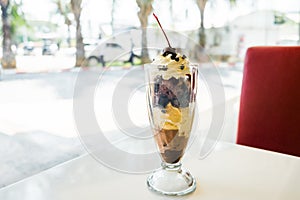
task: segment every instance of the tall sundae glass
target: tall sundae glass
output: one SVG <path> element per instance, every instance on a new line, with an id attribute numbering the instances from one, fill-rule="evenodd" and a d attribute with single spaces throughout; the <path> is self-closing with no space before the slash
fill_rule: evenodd
<path id="1" fill-rule="evenodd" d="M 197 89 L 198 69 L 197 64 L 191 64 L 187 57 L 176 52 L 176 50 L 170 46 L 166 48 L 157 56 L 152 63 L 144 64 L 147 87 L 147 92 L 146 90 L 147 100 L 148 114 L 155 141 L 159 150 L 162 162 L 161 168 L 155 171 L 148 177 L 147 182 L 148 188 L 156 192 L 167 195 L 184 195 L 193 192 L 196 188 L 196 182 L 192 175 L 181 167 L 181 159 L 183 156 L 189 139 L 192 127 L 196 102 L 195 103 Z"/>

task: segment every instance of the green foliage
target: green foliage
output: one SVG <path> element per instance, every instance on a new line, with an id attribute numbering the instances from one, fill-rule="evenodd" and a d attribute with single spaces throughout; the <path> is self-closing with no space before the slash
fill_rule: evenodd
<path id="1" fill-rule="evenodd" d="M 12 34 L 15 34 L 18 27 L 28 26 L 27 25 L 26 20 L 24 18 L 24 13 L 21 11 L 20 6 L 21 5 L 15 4 L 13 5 L 12 5 L 10 10 L 11 20 L 12 18 L 11 22 Z"/>
<path id="2" fill-rule="evenodd" d="M 9 7 L 7 10 L 8 15 L 10 20 L 11 30 L 12 41 L 18 43 L 22 41 L 22 35 L 21 30 L 25 28 L 27 29 L 30 28 L 26 21 L 24 17 L 24 14 L 21 8 L 22 6 L 21 2 L 11 1 L 10 2 Z"/>

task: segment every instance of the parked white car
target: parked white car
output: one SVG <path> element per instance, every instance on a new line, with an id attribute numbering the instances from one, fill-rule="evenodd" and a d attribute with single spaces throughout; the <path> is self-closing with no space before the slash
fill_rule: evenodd
<path id="1" fill-rule="evenodd" d="M 133 64 L 131 59 L 130 61 L 130 59 L 132 52 L 123 48 L 120 44 L 112 42 L 107 42 L 96 46 L 95 45 L 93 50 L 91 46 L 88 53 L 87 51 L 87 59 L 89 66 L 93 66 L 98 64 L 101 63 L 103 67 L 104 66 L 109 62 L 117 61 L 120 62 L 130 62 Z M 134 56 L 138 58 L 139 56 L 135 54 L 133 54 Z"/>

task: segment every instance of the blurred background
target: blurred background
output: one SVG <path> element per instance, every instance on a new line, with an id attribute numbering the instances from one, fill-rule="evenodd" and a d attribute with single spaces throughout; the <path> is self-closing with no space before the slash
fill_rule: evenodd
<path id="1" fill-rule="evenodd" d="M 237 62 L 242 60 L 246 48 L 255 45 L 299 45 L 300 26 L 299 1 L 295 0 L 290 0 L 283 2 L 279 0 L 268 2 L 261 0 L 193 0 L 133 1 L 105 0 L 101 1 L 93 0 L 43 0 L 35 2 L 33 7 L 32 0 L 11 0 L 1 1 L 2 15 L 2 54 L 7 54 L 8 56 L 1 55 L 3 68 L 16 68 L 19 72 L 38 71 L 43 69 L 48 70 L 52 68 L 69 68 L 82 65 L 84 59 L 90 59 L 90 65 L 100 64 L 105 65 L 105 61 L 111 60 L 102 50 L 92 57 L 91 52 L 101 43 L 109 50 L 118 52 L 122 48 L 140 47 L 142 41 L 137 39 L 130 44 L 123 44 L 117 41 L 109 41 L 113 44 L 103 44 L 106 39 L 121 32 L 138 29 L 142 26 L 157 28 L 157 24 L 154 18 L 149 16 L 154 12 L 158 15 L 165 29 L 183 33 L 203 46 L 208 54 L 216 61 L 229 62 Z M 35 63 L 28 63 L 33 55 L 38 60 L 45 60 L 48 66 L 39 66 L 35 67 Z M 46 56 L 57 56 L 56 61 L 61 60 L 57 64 Z M 139 55 L 144 59 L 145 55 Z M 127 40 L 133 39 L 129 36 Z M 135 64 L 140 64 L 137 60 Z"/>
<path id="2" fill-rule="evenodd" d="M 42 171 L 63 162 L 79 156 L 85 153 L 77 134 L 73 119 L 72 104 L 74 87 L 78 73 L 82 69 L 89 70 L 111 68 L 106 74 L 110 78 L 104 82 L 105 91 L 112 91 L 119 78 L 132 68 L 139 67 L 142 73 L 142 64 L 151 61 L 157 52 L 147 51 L 146 47 L 151 47 L 153 42 L 161 44 L 160 49 L 168 44 L 158 38 L 163 35 L 151 13 L 155 12 L 163 26 L 169 33 L 169 37 L 175 46 L 194 51 L 198 49 L 178 40 L 176 34 L 184 35 L 203 49 L 220 72 L 225 88 L 226 96 L 238 100 L 242 78 L 244 56 L 248 47 L 260 45 L 300 45 L 300 0 L 294 0 L 178 0 L 131 0 L 127 1 L 115 0 L 0 0 L 1 12 L 0 86 L 0 188 Z M 147 118 L 145 112 L 144 97 L 142 93 L 134 96 L 135 108 L 131 116 L 138 124 L 145 125 Z M 112 119 L 107 119 L 111 112 L 109 106 L 100 112 L 105 113 L 105 131 L 113 136 L 113 140 L 118 140 L 119 136 L 113 133 L 116 128 Z M 231 125 L 225 123 L 222 140 L 234 142 L 235 123 Z M 99 97 L 104 105 L 111 105 L 111 97 L 103 95 Z M 238 110 L 233 110 L 232 115 L 228 117 L 228 122 L 235 122 Z M 141 104 L 141 109 L 136 109 L 136 104 Z M 196 62 L 202 60 L 195 55 Z"/>

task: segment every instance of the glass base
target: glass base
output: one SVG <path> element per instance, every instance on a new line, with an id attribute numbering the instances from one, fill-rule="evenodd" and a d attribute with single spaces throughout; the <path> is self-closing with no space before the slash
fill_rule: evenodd
<path id="1" fill-rule="evenodd" d="M 181 168 L 181 164 L 179 163 L 174 164 L 162 163 L 162 168 L 155 171 L 148 177 L 147 182 L 148 188 L 153 191 L 162 194 L 166 195 L 179 196 L 185 195 L 195 191 L 196 187 L 196 182 L 192 175 L 187 171 L 186 171 Z"/>

